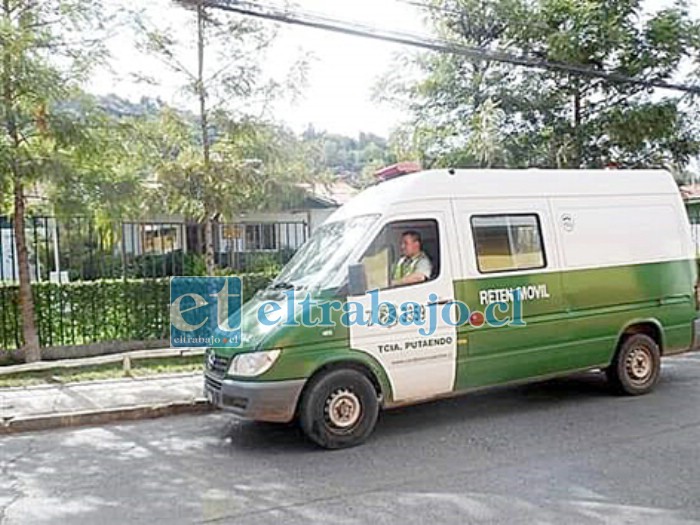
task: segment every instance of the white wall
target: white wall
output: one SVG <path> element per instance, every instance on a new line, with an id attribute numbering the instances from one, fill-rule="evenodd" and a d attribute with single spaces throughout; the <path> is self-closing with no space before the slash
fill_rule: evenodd
<path id="1" fill-rule="evenodd" d="M 0 231 L 0 246 L 1 250 L 0 257 L 0 280 L 9 281 L 15 281 L 19 279 L 17 263 L 17 256 L 16 247 L 13 242 L 14 236 L 10 228 L 2 228 Z M 29 256 L 30 278 L 32 281 L 36 281 L 35 258 L 31 252 Z M 51 245 L 51 255 L 53 258 L 53 245 Z"/>
<path id="2" fill-rule="evenodd" d="M 13 276 L 17 277 L 17 269 L 15 264 L 17 256 L 15 247 L 12 241 L 13 237 L 12 237 L 10 228 L 2 228 L 0 231 L 0 246 L 1 250 L 0 261 L 0 276 L 4 278 L 4 280 L 13 280 Z"/>
<path id="3" fill-rule="evenodd" d="M 310 210 L 310 231 L 312 235 L 317 228 L 321 226 L 332 213 L 336 211 L 337 208 L 325 208 L 323 209 L 314 209 Z"/>

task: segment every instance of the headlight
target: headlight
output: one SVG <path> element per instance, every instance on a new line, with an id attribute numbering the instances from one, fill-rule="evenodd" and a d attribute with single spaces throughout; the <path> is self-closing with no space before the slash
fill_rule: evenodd
<path id="1" fill-rule="evenodd" d="M 233 376 L 248 377 L 252 377 L 260 375 L 269 370 L 279 357 L 281 350 L 276 349 L 268 351 L 248 353 L 238 355 L 233 359 L 229 368 L 229 375 Z"/>

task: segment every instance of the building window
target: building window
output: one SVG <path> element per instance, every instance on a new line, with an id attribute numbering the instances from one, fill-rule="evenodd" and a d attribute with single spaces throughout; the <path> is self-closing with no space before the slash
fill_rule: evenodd
<path id="1" fill-rule="evenodd" d="M 246 227 L 246 247 L 248 251 L 267 250 L 274 250 L 278 248 L 276 224 L 248 224 Z"/>
<path id="2" fill-rule="evenodd" d="M 148 254 L 164 254 L 172 252 L 178 248 L 177 227 L 169 225 L 147 225 L 143 225 L 143 253 Z"/>
<path id="3" fill-rule="evenodd" d="M 546 264 L 539 219 L 537 215 L 494 215 L 490 216 L 474 216 L 471 220 L 472 231 L 475 245 L 478 268 L 481 273 L 486 273 L 543 268 Z"/>

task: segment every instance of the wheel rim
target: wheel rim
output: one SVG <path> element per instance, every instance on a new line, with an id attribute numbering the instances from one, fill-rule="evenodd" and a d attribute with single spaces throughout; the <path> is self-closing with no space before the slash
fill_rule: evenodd
<path id="1" fill-rule="evenodd" d="M 347 389 L 340 388 L 333 392 L 329 397 L 326 403 L 325 414 L 328 422 L 337 429 L 346 430 L 351 428 L 359 422 L 362 412 L 362 406 L 358 397 L 355 393 Z"/>
<path id="2" fill-rule="evenodd" d="M 626 360 L 626 371 L 629 378 L 634 384 L 643 384 L 649 381 L 653 373 L 654 367 L 652 354 L 648 348 L 640 345 L 632 349 L 629 353 Z"/>

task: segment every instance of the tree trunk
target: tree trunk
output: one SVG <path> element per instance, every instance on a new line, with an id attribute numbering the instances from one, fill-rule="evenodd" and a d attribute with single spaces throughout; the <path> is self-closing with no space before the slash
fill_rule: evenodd
<path id="1" fill-rule="evenodd" d="M 205 168 L 208 169 L 210 161 L 210 151 L 211 147 L 208 129 L 208 119 L 207 96 L 204 78 L 205 43 L 205 13 L 203 4 L 200 1 L 197 12 L 198 20 L 198 67 L 197 90 L 199 100 L 200 112 L 200 119 L 202 139 L 203 153 Z"/>
<path id="2" fill-rule="evenodd" d="M 583 151 L 581 128 L 582 119 L 581 110 L 581 104 L 582 97 L 579 79 L 574 79 L 573 115 L 574 148 L 572 167 L 579 170 L 582 167 Z"/>
<path id="3" fill-rule="evenodd" d="M 204 77 L 205 45 L 206 45 L 205 34 L 206 27 L 205 10 L 202 0 L 197 6 L 198 44 L 198 65 L 197 92 L 199 101 L 201 133 L 202 146 L 203 150 L 203 163 L 205 172 L 208 172 L 210 168 L 210 148 L 211 150 L 210 137 L 208 131 L 208 118 L 207 95 Z M 214 214 L 207 208 L 204 225 L 205 233 L 205 262 L 208 275 L 213 275 L 215 268 L 214 243 Z"/>
<path id="4" fill-rule="evenodd" d="M 23 348 L 26 363 L 35 362 L 41 360 L 41 354 L 35 319 L 34 304 L 31 286 L 28 249 L 26 240 L 25 223 L 25 200 L 23 184 L 19 178 L 14 179 L 14 219 L 13 223 L 16 243 L 18 272 L 19 276 L 19 298 L 22 321 L 22 331 L 24 343 Z"/>
<path id="5" fill-rule="evenodd" d="M 19 277 L 19 294 L 20 312 L 22 320 L 23 350 L 26 362 L 35 362 L 41 359 L 40 345 L 37 333 L 29 266 L 29 259 L 25 229 L 25 199 L 23 181 L 24 168 L 19 164 L 17 157 L 20 153 L 21 143 L 18 128 L 14 95 L 12 55 L 10 49 L 4 48 L 2 55 L 2 87 L 3 95 L 2 108 L 5 119 L 4 124 L 10 143 L 9 165 L 12 178 L 14 197 L 14 217 L 13 224 L 17 255 L 17 262 Z M 3 0 L 2 7 L 2 16 L 5 23 L 11 26 L 12 7 L 9 0 Z"/>
<path id="6" fill-rule="evenodd" d="M 216 267 L 214 249 L 214 234 L 215 222 L 211 217 L 208 217 L 204 226 L 205 232 L 205 261 L 208 276 L 212 276 Z"/>

